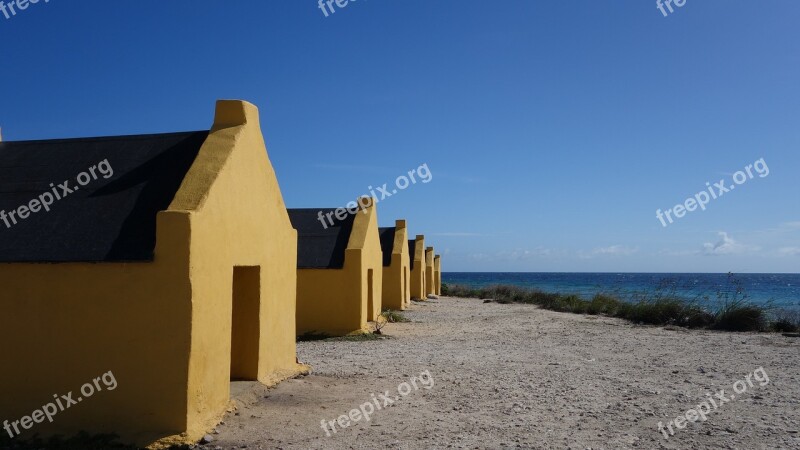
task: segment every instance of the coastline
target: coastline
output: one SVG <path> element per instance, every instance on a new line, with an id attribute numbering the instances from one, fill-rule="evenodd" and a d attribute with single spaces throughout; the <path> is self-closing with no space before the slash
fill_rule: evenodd
<path id="1" fill-rule="evenodd" d="M 740 282 L 730 273 L 727 285 L 716 293 L 715 302 L 686 300 L 669 291 L 658 291 L 628 298 L 599 293 L 589 298 L 509 285 L 495 285 L 479 288 L 472 288 L 467 286 L 443 284 L 442 291 L 444 295 L 466 298 L 476 298 L 489 302 L 530 304 L 552 311 L 613 317 L 626 320 L 636 324 L 662 326 L 666 325 L 690 328 L 699 328 L 735 332 L 763 332 L 796 333 L 800 330 L 800 311 L 776 308 L 768 304 L 760 304 L 750 301 Z"/>
<path id="2" fill-rule="evenodd" d="M 618 272 L 443 272 L 443 283 L 451 285 L 462 285 L 474 288 L 481 288 L 497 285 L 513 285 L 519 287 L 590 298 L 596 294 L 610 295 L 622 298 L 628 298 L 640 296 L 656 291 L 668 291 L 673 295 L 687 301 L 696 301 L 706 297 L 714 297 L 716 293 L 728 283 L 728 273 L 640 273 Z M 759 304 L 770 304 L 783 308 L 800 310 L 800 273 L 737 273 L 733 275 L 742 282 L 742 286 L 752 302 Z"/>

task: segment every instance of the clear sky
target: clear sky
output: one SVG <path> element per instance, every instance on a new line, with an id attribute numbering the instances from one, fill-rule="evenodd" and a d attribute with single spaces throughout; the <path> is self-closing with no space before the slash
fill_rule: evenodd
<path id="1" fill-rule="evenodd" d="M 208 129 L 216 98 L 243 98 L 259 106 L 265 139 L 288 207 L 340 206 L 378 186 L 427 163 L 433 179 L 410 186 L 378 204 L 379 219 L 384 226 L 406 217 L 412 234 L 424 233 L 443 256 L 444 271 L 798 272 L 800 261 L 800 1 L 688 0 L 665 18 L 652 0 L 500 0 L 356 0 L 326 17 L 315 0 L 158 1 L 41 0 L 7 19 L 0 12 L 0 123 L 5 141 Z M 762 158 L 770 173 L 763 177 L 751 167 L 752 178 L 699 209 L 662 226 L 655 211 L 671 209 L 723 178 L 731 186 L 732 174 Z"/>

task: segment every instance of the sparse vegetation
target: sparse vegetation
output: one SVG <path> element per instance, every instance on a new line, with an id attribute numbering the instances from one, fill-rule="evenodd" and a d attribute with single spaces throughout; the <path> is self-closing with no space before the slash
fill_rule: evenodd
<path id="1" fill-rule="evenodd" d="M 297 342 L 322 341 L 347 341 L 351 342 L 376 340 L 383 339 L 383 330 L 388 323 L 395 323 L 410 322 L 410 320 L 404 316 L 402 312 L 385 309 L 374 322 L 370 322 L 371 331 L 367 332 L 359 333 L 338 337 L 333 337 L 327 334 L 314 331 L 307 332 L 297 337 Z"/>
<path id="2" fill-rule="evenodd" d="M 768 328 L 767 316 L 767 312 L 762 306 L 742 304 L 738 305 L 726 306 L 717 313 L 712 328 L 727 331 L 763 331 Z"/>
<path id="3" fill-rule="evenodd" d="M 404 316 L 402 312 L 386 309 L 382 312 L 382 316 L 386 318 L 389 323 L 399 323 L 410 322 L 410 320 Z"/>
<path id="4" fill-rule="evenodd" d="M 328 338 L 328 341 L 351 342 L 373 341 L 387 339 L 388 337 L 377 334 L 373 332 L 366 332 L 364 333 L 353 334 L 339 337 Z"/>
<path id="5" fill-rule="evenodd" d="M 383 335 L 382 330 L 389 322 L 387 318 L 381 313 L 372 324 L 373 329 L 372 334 L 377 335 Z"/>
<path id="6" fill-rule="evenodd" d="M 792 333 L 800 332 L 800 311 L 776 310 L 773 314 L 770 326 L 773 332 Z"/>
<path id="7" fill-rule="evenodd" d="M 364 332 L 351 334 L 349 335 L 334 337 L 324 333 L 309 332 L 297 337 L 298 342 L 322 341 L 341 342 L 350 342 L 371 341 L 375 340 L 386 339 L 386 337 L 381 335 L 381 333 L 376 333 L 373 331 L 368 332 Z"/>
<path id="8" fill-rule="evenodd" d="M 327 334 L 323 333 L 319 333 L 315 331 L 309 331 L 297 337 L 297 341 L 300 342 L 316 341 L 325 340 L 331 338 L 331 336 Z"/>
<path id="9" fill-rule="evenodd" d="M 669 325 L 690 328 L 705 328 L 726 331 L 746 332 L 755 331 L 796 332 L 800 330 L 800 312 L 782 311 L 770 315 L 771 305 L 759 305 L 751 303 L 740 282 L 730 273 L 727 284 L 710 299 L 706 296 L 693 301 L 680 298 L 675 294 L 675 289 L 666 283 L 655 292 L 636 295 L 626 301 L 608 294 L 598 294 L 588 300 L 572 295 L 544 292 L 539 290 L 503 285 L 475 288 L 464 286 L 442 284 L 443 295 L 468 298 L 491 299 L 498 303 L 520 303 L 536 305 L 549 310 L 581 314 L 600 315 L 621 318 L 635 323 L 653 325 Z"/>

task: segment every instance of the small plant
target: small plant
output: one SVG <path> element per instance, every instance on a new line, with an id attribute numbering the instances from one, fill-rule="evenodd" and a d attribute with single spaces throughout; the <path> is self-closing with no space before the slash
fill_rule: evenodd
<path id="1" fill-rule="evenodd" d="M 773 332 L 794 333 L 800 331 L 800 311 L 778 310 L 773 313 L 773 320 L 770 327 Z"/>
<path id="2" fill-rule="evenodd" d="M 385 316 L 381 313 L 372 324 L 373 329 L 372 334 L 377 335 L 381 335 L 383 334 L 382 330 L 389 322 Z"/>
<path id="3" fill-rule="evenodd" d="M 727 285 L 716 294 L 720 304 L 713 326 L 714 329 L 729 331 L 761 331 L 767 328 L 768 321 L 766 309 L 761 306 L 753 305 L 740 282 L 732 273 L 728 273 Z"/>
<path id="4" fill-rule="evenodd" d="M 410 322 L 410 320 L 404 316 L 402 312 L 396 311 L 389 309 L 385 309 L 381 315 L 390 323 L 399 323 Z"/>
<path id="5" fill-rule="evenodd" d="M 713 328 L 718 330 L 746 332 L 749 331 L 761 331 L 767 328 L 767 323 L 765 311 L 761 307 L 750 305 L 732 305 L 721 310 L 717 316 Z"/>

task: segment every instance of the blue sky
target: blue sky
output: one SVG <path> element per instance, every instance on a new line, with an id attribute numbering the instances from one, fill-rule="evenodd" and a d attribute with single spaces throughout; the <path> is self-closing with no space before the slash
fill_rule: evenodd
<path id="1" fill-rule="evenodd" d="M 690 0 L 665 18 L 650 0 L 594 1 L 356 0 L 326 18 L 314 0 L 161 1 L 130 2 L 42 0 L 7 20 L 0 14 L 1 61 L 0 120 L 5 141 L 179 131 L 209 128 L 216 98 L 241 98 L 258 104 L 269 153 L 289 207 L 343 206 L 352 199 L 426 163 L 433 177 L 430 183 L 417 183 L 380 202 L 378 212 L 383 225 L 405 217 L 413 234 L 425 233 L 442 255 L 445 271 L 797 272 L 800 265 L 800 200 L 797 177 L 800 172 L 800 1 Z M 663 228 L 655 210 L 671 208 L 716 182 L 762 158 L 771 170 Z"/>

